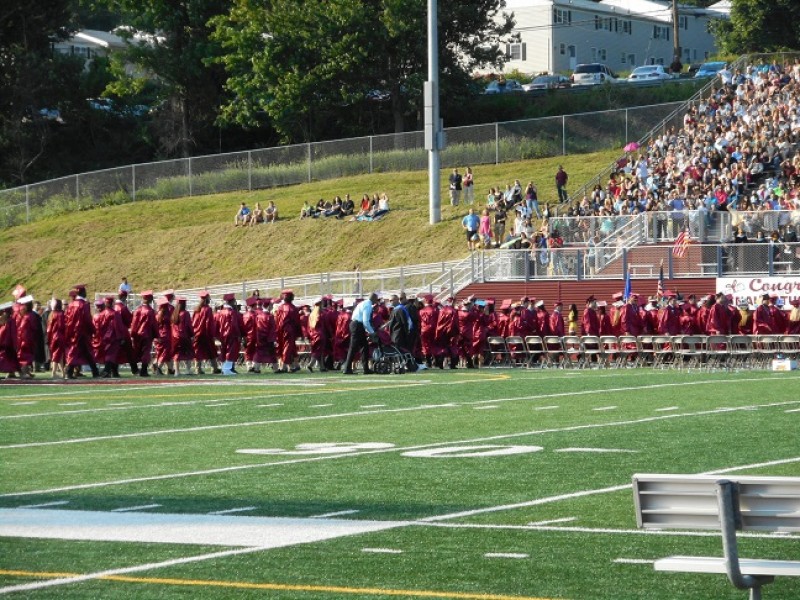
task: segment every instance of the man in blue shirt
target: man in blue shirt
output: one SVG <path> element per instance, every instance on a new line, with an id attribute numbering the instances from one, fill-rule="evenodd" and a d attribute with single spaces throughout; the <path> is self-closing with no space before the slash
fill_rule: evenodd
<path id="1" fill-rule="evenodd" d="M 350 333 L 350 343 L 345 363 L 344 374 L 354 375 L 352 368 L 352 363 L 355 357 L 356 353 L 361 352 L 361 360 L 364 374 L 371 374 L 373 371 L 368 367 L 369 353 L 369 343 L 367 335 L 372 336 L 376 334 L 371 322 L 373 307 L 377 304 L 379 299 L 377 293 L 371 293 L 369 299 L 358 304 L 354 309 L 349 327 Z"/>
<path id="2" fill-rule="evenodd" d="M 480 217 L 476 214 L 474 209 L 470 208 L 468 213 L 462 220 L 462 226 L 466 232 L 466 237 L 468 244 L 468 249 L 472 251 L 477 240 L 473 240 L 473 237 L 477 237 L 480 221 Z"/>

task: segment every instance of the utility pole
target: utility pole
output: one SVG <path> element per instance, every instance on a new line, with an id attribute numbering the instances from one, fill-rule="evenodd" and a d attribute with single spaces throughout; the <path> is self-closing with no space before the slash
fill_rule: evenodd
<path id="1" fill-rule="evenodd" d="M 437 0 L 428 0 L 427 28 L 428 40 L 428 79 L 424 85 L 424 137 L 425 147 L 429 154 L 428 159 L 429 191 L 429 221 L 431 225 L 441 222 L 440 159 L 439 153 L 444 147 L 445 143 L 439 108 L 439 71 L 438 48 L 438 9 Z"/>
<path id="2" fill-rule="evenodd" d="M 681 61 L 681 49 L 679 39 L 679 19 L 678 4 L 677 0 L 672 0 L 672 13 L 673 35 L 673 59 L 671 65 Z"/>

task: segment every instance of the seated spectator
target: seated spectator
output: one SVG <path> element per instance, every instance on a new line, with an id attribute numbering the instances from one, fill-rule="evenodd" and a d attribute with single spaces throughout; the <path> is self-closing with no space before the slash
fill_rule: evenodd
<path id="1" fill-rule="evenodd" d="M 343 202 L 342 203 L 342 216 L 348 216 L 353 215 L 354 211 L 355 205 L 349 194 L 346 194 Z"/>
<path id="2" fill-rule="evenodd" d="M 325 199 L 320 198 L 320 199 L 317 203 L 315 209 L 316 215 L 314 216 L 318 216 L 323 213 L 324 213 L 325 210 L 330 207 L 330 203 L 326 203 Z"/>
<path id="3" fill-rule="evenodd" d="M 389 212 L 389 200 L 387 195 L 385 192 L 380 195 L 377 206 L 373 213 L 372 218 L 374 220 L 382 217 Z"/>
<path id="4" fill-rule="evenodd" d="M 247 225 L 250 219 L 251 211 L 247 206 L 245 202 L 242 202 L 238 211 L 235 216 L 234 223 L 235 226 L 243 225 Z"/>
<path id="5" fill-rule="evenodd" d="M 264 212 L 265 222 L 270 223 L 274 223 L 278 218 L 278 210 L 273 201 L 269 201 L 268 205 Z"/>
<path id="6" fill-rule="evenodd" d="M 257 202 L 250 216 L 249 221 L 249 225 L 252 226 L 256 224 L 264 223 L 264 211 L 259 203 Z"/>
<path id="7" fill-rule="evenodd" d="M 316 218 L 317 214 L 317 211 L 315 207 L 311 205 L 308 201 L 305 201 L 301 210 L 300 215 L 300 219 L 309 218 Z"/>
<path id="8" fill-rule="evenodd" d="M 334 199 L 333 203 L 324 211 L 323 215 L 326 217 L 333 217 L 339 219 L 342 217 L 342 202 L 341 197 L 337 195 Z"/>

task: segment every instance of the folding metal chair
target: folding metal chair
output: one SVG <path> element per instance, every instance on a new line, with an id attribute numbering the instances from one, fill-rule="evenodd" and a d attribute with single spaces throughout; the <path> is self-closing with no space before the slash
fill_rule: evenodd
<path id="1" fill-rule="evenodd" d="M 753 348 L 757 364 L 760 368 L 769 369 L 771 366 L 771 361 L 776 358 L 781 348 L 780 340 L 779 336 L 773 335 L 759 335 L 755 337 Z"/>
<path id="2" fill-rule="evenodd" d="M 508 366 L 510 363 L 510 356 L 506 345 L 505 338 L 497 336 L 490 336 L 487 340 L 490 356 L 490 362 L 488 366 Z"/>
<path id="3" fill-rule="evenodd" d="M 617 360 L 617 367 L 633 367 L 637 366 L 639 358 L 640 350 L 637 336 L 627 335 L 622 335 L 618 337 L 619 352 Z"/>
<path id="4" fill-rule="evenodd" d="M 706 359 L 706 368 L 709 370 L 719 368 L 729 369 L 730 349 L 730 340 L 728 336 L 722 335 L 709 335 L 706 340 L 706 347 L 705 351 Z"/>
<path id="5" fill-rule="evenodd" d="M 729 360 L 729 367 L 732 369 L 737 369 L 752 368 L 755 362 L 753 355 L 753 341 L 752 336 L 746 335 L 734 335 L 730 337 L 729 348 L 730 357 Z"/>
<path id="6" fill-rule="evenodd" d="M 693 368 L 701 368 L 705 359 L 705 348 L 706 336 L 694 335 L 686 335 L 680 337 L 679 346 L 676 347 L 676 362 L 679 369 L 686 368 L 687 370 Z"/>
<path id="7" fill-rule="evenodd" d="M 637 366 L 651 366 L 654 361 L 654 352 L 653 335 L 642 335 L 637 337 L 637 342 L 639 350 L 637 361 Z"/>
<path id="8" fill-rule="evenodd" d="M 596 367 L 599 368 L 602 366 L 602 352 L 600 342 L 600 338 L 597 336 L 581 336 L 581 346 L 583 357 L 583 366 L 590 368 Z"/>
<path id="9" fill-rule="evenodd" d="M 673 360 L 673 353 L 672 340 L 671 336 L 663 335 L 657 335 L 652 337 L 653 353 L 653 368 L 664 368 L 670 366 Z"/>
<path id="10" fill-rule="evenodd" d="M 562 339 L 558 336 L 544 336 L 543 341 L 545 348 L 545 355 L 547 358 L 548 366 L 555 367 L 559 367 L 563 366 L 562 361 L 564 352 L 563 351 Z"/>
<path id="11" fill-rule="evenodd" d="M 792 334 L 788 334 L 780 337 L 780 350 L 782 355 L 786 358 L 797 360 L 798 356 L 800 356 L 800 335 Z"/>
<path id="12" fill-rule="evenodd" d="M 509 354 L 509 363 L 514 367 L 526 365 L 528 360 L 527 349 L 523 338 L 519 336 L 510 336 L 505 338 L 506 347 Z"/>
<path id="13" fill-rule="evenodd" d="M 583 354 L 581 340 L 580 336 L 568 335 L 562 338 L 562 343 L 564 350 L 564 355 L 563 364 L 568 367 L 582 368 L 584 359 Z"/>
<path id="14" fill-rule="evenodd" d="M 540 368 L 544 366 L 547 361 L 546 352 L 543 340 L 540 336 L 528 336 L 524 339 L 527 350 L 528 360 L 528 367 L 538 366 Z"/>
<path id="15" fill-rule="evenodd" d="M 616 336 L 600 336 L 599 341 L 600 342 L 601 354 L 600 354 L 602 366 L 607 367 L 618 366 L 617 361 L 619 353 L 619 344 Z"/>

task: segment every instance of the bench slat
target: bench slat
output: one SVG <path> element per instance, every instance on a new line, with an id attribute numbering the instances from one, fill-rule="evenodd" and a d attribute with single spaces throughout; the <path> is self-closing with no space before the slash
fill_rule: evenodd
<path id="1" fill-rule="evenodd" d="M 718 557 L 683 556 L 674 556 L 654 561 L 654 570 L 661 571 L 721 574 L 726 574 L 725 562 L 724 558 Z M 800 576 L 800 561 L 768 560 L 739 558 L 741 571 L 744 575 L 763 576 Z"/>

